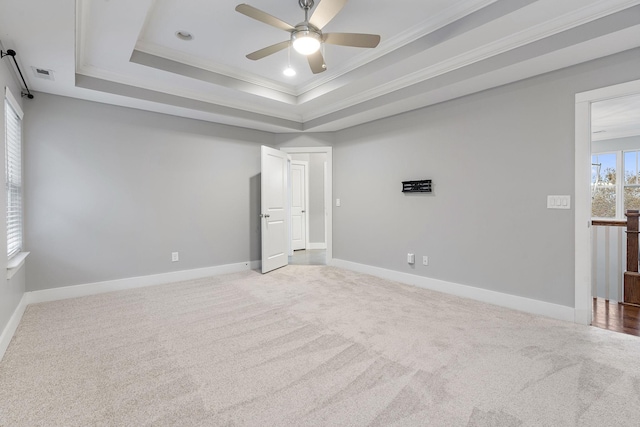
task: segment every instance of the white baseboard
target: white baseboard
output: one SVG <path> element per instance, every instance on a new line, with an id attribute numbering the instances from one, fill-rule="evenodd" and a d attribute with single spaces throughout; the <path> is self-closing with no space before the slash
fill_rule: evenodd
<path id="1" fill-rule="evenodd" d="M 19 303 L 4 329 L 0 335 L 0 361 L 1 361 L 21 320 L 26 308 L 27 304 L 27 297 L 24 293 Z"/>
<path id="2" fill-rule="evenodd" d="M 418 287 L 475 300 L 525 312 L 561 320 L 573 322 L 577 320 L 574 308 L 546 302 L 484 289 L 411 274 L 333 258 L 330 265 L 391 280 Z"/>
<path id="3" fill-rule="evenodd" d="M 314 250 L 318 250 L 327 249 L 327 247 L 326 243 L 308 243 L 307 248 L 307 249 Z"/>
<path id="4" fill-rule="evenodd" d="M 260 268 L 260 261 L 249 261 L 239 263 L 216 266 L 144 276 L 99 282 L 33 291 L 25 293 L 27 305 L 28 304 L 60 300 L 102 293 L 150 286 L 195 279 L 212 276 L 231 273 Z"/>

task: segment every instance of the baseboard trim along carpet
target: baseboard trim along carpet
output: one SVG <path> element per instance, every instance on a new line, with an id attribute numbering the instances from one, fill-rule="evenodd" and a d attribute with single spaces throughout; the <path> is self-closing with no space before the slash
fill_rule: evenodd
<path id="1" fill-rule="evenodd" d="M 0 337 L 0 361 L 12 338 L 26 308 L 30 304 L 60 300 L 116 291 L 164 284 L 260 268 L 260 261 L 249 261 L 238 263 L 129 278 L 26 292 Z M 571 322 L 575 322 L 575 310 L 569 307 L 469 286 L 377 267 L 334 258 L 330 265 L 422 288 L 484 302 L 529 313 Z"/>
<path id="2" fill-rule="evenodd" d="M 487 303 L 538 315 L 571 322 L 575 322 L 575 312 L 574 308 L 546 302 L 484 289 L 411 274 L 333 258 L 331 265 L 337 267 L 371 275 L 405 284 Z"/>
<path id="3" fill-rule="evenodd" d="M 28 292 L 25 294 L 27 298 L 27 304 L 46 302 L 79 297 L 109 292 L 164 284 L 238 272 L 247 270 L 260 268 L 260 261 L 248 261 L 239 263 L 222 265 L 196 269 L 178 271 L 159 274 L 114 280 L 62 287 Z"/>
<path id="4" fill-rule="evenodd" d="M 21 320 L 26 308 L 27 304 L 27 297 L 24 293 L 18 305 L 14 311 L 6 326 L 0 335 L 0 361 L 1 361 Z"/>
<path id="5" fill-rule="evenodd" d="M 239 263 L 216 266 L 144 276 L 107 281 L 61 287 L 43 290 L 26 292 L 19 303 L 6 326 L 0 335 L 0 362 L 3 357 L 26 309 L 27 305 L 37 303 L 54 301 L 91 295 L 115 291 L 145 287 L 201 278 L 243 271 L 253 269 L 260 269 L 261 261 L 248 261 Z"/>

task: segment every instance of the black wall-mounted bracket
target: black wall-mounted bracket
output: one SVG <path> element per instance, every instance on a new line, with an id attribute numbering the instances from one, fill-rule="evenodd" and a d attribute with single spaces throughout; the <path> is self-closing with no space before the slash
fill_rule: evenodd
<path id="1" fill-rule="evenodd" d="M 24 85 L 24 90 L 21 91 L 21 96 L 24 97 L 26 96 L 29 99 L 33 99 L 34 95 L 30 91 L 28 87 L 24 77 L 18 64 L 15 57 L 16 53 L 13 49 L 9 49 L 5 52 L 0 50 L 0 58 L 4 58 L 4 57 L 8 56 L 12 57 L 20 77 Z"/>
<path id="2" fill-rule="evenodd" d="M 419 180 L 415 181 L 402 181 L 402 193 L 432 193 L 432 180 Z"/>

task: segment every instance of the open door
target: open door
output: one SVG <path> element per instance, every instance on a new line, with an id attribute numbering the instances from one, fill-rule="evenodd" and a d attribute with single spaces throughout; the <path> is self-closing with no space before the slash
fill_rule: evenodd
<path id="1" fill-rule="evenodd" d="M 288 233 L 286 209 L 287 197 L 287 153 L 264 146 L 261 146 L 261 230 L 262 252 L 262 274 L 287 265 L 288 261 L 287 251 L 288 247 Z"/>

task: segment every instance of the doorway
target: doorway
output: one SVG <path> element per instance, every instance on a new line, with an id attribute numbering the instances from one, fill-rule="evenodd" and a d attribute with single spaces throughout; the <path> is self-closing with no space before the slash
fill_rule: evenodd
<path id="1" fill-rule="evenodd" d="M 299 238 L 295 246 L 293 240 L 296 236 L 292 227 L 291 233 L 292 239 L 289 254 L 289 264 L 306 265 L 321 265 L 330 264 L 333 252 L 332 239 L 332 147 L 284 147 L 279 149 L 290 155 L 293 165 L 297 162 L 307 162 L 308 179 L 305 184 L 308 203 L 305 211 L 306 216 L 298 219 L 306 221 L 306 243 L 304 249 L 292 250 L 300 247 Z M 294 214 L 294 208 L 292 204 L 290 213 Z M 297 194 L 302 190 L 298 187 Z"/>
<path id="2" fill-rule="evenodd" d="M 592 219 L 591 204 L 591 154 L 592 132 L 591 120 L 593 103 L 632 95 L 640 94 L 640 80 L 626 83 L 577 94 L 575 100 L 575 222 L 575 323 L 590 325 L 593 318 L 592 269 L 591 223 Z"/>
<path id="3" fill-rule="evenodd" d="M 311 213 L 309 207 L 309 162 L 291 158 L 289 165 L 289 191 L 290 215 L 291 219 L 290 224 L 290 244 L 291 250 L 289 256 L 292 252 L 306 250 L 309 244 L 309 218 Z"/>

